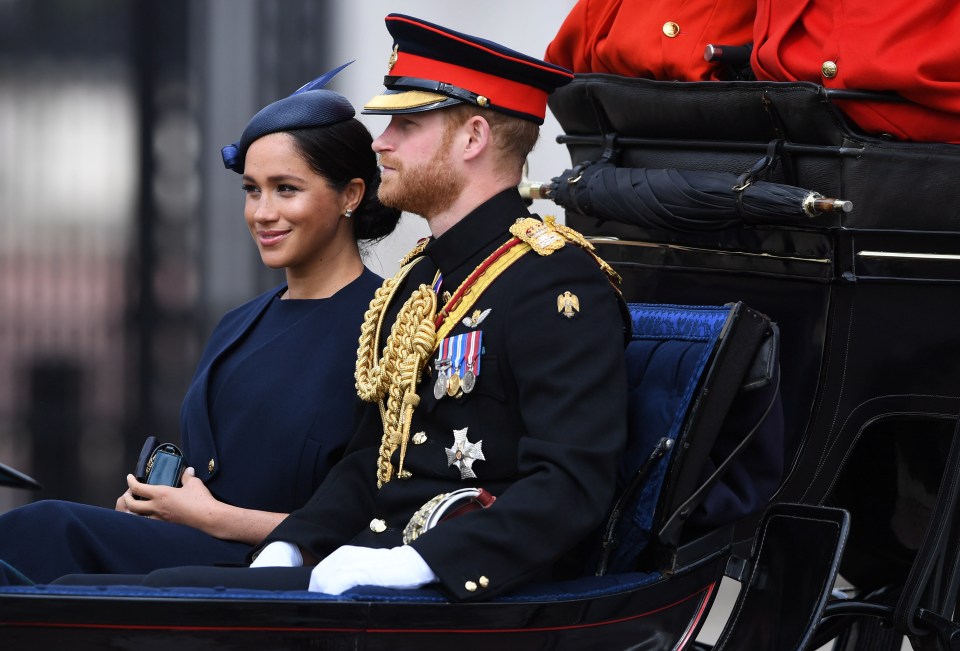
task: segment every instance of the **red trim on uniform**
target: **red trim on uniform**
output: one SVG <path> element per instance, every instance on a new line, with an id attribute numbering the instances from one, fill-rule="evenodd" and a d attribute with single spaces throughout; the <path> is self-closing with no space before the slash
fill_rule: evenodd
<path id="1" fill-rule="evenodd" d="M 435 327 L 439 328 L 445 320 L 449 313 L 454 310 L 462 298 L 472 287 L 480 276 L 500 257 L 514 246 L 522 242 L 519 238 L 513 237 L 488 256 L 467 278 L 460 286 L 443 307 L 435 319 Z"/>
<path id="2" fill-rule="evenodd" d="M 531 86 L 468 68 L 407 53 L 400 52 L 389 75 L 399 77 L 409 77 L 434 80 L 453 85 L 484 96 L 497 106 L 544 119 L 546 110 L 547 92 Z"/>
<path id="3" fill-rule="evenodd" d="M 565 70 L 558 70 L 553 67 L 539 64 L 523 59 L 510 56 L 483 46 L 477 43 L 458 37 L 447 32 L 416 21 L 401 17 L 395 16 L 388 16 L 386 20 L 408 23 L 441 35 L 445 37 L 467 45 L 504 59 L 563 76 L 573 79 L 573 74 Z"/>

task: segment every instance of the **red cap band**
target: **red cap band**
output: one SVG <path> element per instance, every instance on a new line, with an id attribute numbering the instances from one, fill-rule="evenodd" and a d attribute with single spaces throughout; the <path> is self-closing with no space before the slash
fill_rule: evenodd
<path id="1" fill-rule="evenodd" d="M 388 74 L 392 76 L 434 80 L 453 85 L 485 97 L 497 106 L 514 111 L 535 116 L 543 120 L 546 112 L 547 92 L 531 86 L 471 69 L 399 51 L 396 62 Z"/>

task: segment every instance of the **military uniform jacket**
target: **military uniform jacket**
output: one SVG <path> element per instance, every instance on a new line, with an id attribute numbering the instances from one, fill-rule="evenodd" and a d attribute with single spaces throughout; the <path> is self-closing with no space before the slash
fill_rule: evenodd
<path id="1" fill-rule="evenodd" d="M 568 245 L 546 257 L 530 251 L 507 269 L 475 302 L 473 315 L 489 310 L 482 319 L 458 323 L 449 336 L 482 330 L 480 365 L 474 389 L 457 397 L 434 395 L 437 355 L 432 359 L 417 392 L 421 401 L 414 413 L 404 465 L 405 478 L 394 477 L 378 490 L 375 477 L 382 430 L 378 408 L 372 404 L 344 460 L 338 464 L 305 507 L 291 514 L 263 543 L 288 540 L 320 559 L 344 543 L 382 548 L 401 545 L 401 532 L 417 509 L 432 497 L 463 487 L 480 486 L 497 496 L 493 505 L 438 524 L 411 543 L 439 578 L 443 589 L 457 600 L 486 599 L 523 582 L 546 576 L 557 561 L 599 526 L 611 503 L 618 461 L 626 440 L 626 385 L 623 350 L 624 328 L 618 295 L 594 260 L 578 246 Z M 425 248 L 425 259 L 411 271 L 389 309 L 381 337 L 385 338 L 399 306 L 416 286 L 432 283 L 438 269 L 444 274 L 440 293 L 453 290 L 493 251 L 509 239 L 508 227 L 529 214 L 516 191 L 511 188 L 486 202 Z M 472 460 L 473 478 L 465 478 L 446 452 L 455 446 L 455 432 L 464 430 L 468 443 L 481 444 L 483 459 Z M 370 520 L 381 520 L 387 528 L 377 533 Z M 399 454 L 392 459 L 396 471 Z"/>

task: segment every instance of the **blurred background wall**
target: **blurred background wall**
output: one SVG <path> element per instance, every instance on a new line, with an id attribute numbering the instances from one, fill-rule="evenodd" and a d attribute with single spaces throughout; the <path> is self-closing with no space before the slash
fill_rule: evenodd
<path id="1" fill-rule="evenodd" d="M 33 499 L 61 498 L 113 507 L 146 434 L 177 441 L 179 404 L 207 335 L 223 313 L 282 280 L 282 274 L 264 268 L 243 223 L 239 177 L 223 169 L 219 149 L 237 139 L 253 112 L 343 61 L 356 60 L 330 85 L 358 105 L 380 91 L 391 45 L 382 17 L 390 12 L 406 13 L 491 39 L 540 57 L 575 0 L 488 0 L 479 3 L 415 0 L 0 0 L 0 461 L 37 477 L 45 489 L 31 493 L 0 487 L 0 512 Z M 418 217 L 405 216 L 397 233 L 366 252 L 367 265 L 382 275 L 394 274 L 398 260 L 427 229 Z M 545 181 L 568 166 L 566 150 L 554 142 L 559 126 L 550 116 L 531 160 L 531 178 Z M 362 117 L 375 136 L 386 126 L 385 117 Z M 537 201 L 534 210 L 557 215 L 557 207 Z"/>

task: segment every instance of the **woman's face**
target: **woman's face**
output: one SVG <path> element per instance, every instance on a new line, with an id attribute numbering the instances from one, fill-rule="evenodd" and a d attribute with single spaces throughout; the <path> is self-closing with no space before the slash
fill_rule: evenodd
<path id="1" fill-rule="evenodd" d="M 321 268 L 324 260 L 332 259 L 345 247 L 356 247 L 351 224 L 344 214 L 345 210 L 354 206 L 351 197 L 330 187 L 328 181 L 310 168 L 300 155 L 291 136 L 284 133 L 273 133 L 255 140 L 247 150 L 242 184 L 246 195 L 244 213 L 246 222 L 266 266 L 273 268 L 286 268 L 288 272 L 305 273 Z"/>

